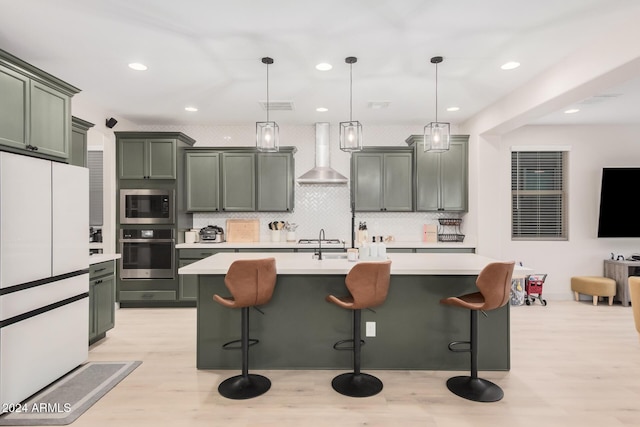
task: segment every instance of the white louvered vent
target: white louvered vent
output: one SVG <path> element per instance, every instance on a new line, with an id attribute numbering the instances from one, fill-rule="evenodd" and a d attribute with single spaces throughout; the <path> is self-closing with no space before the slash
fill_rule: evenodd
<path id="1" fill-rule="evenodd" d="M 578 104 L 585 105 L 598 104 L 604 102 L 605 102 L 618 97 L 622 95 L 620 94 L 614 93 L 612 94 L 605 94 L 597 95 L 582 101 Z"/>
<path id="2" fill-rule="evenodd" d="M 294 111 L 294 105 L 292 101 L 269 101 L 269 111 Z M 267 109 L 267 101 L 259 101 L 260 106 L 266 111 Z"/>

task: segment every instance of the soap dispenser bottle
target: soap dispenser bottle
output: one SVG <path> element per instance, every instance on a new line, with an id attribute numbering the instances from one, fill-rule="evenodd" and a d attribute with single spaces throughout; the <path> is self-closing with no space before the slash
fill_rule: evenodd
<path id="1" fill-rule="evenodd" d="M 379 236 L 379 242 L 377 248 L 377 257 L 384 260 L 387 259 L 387 250 L 386 246 L 384 242 L 383 236 Z"/>
<path id="2" fill-rule="evenodd" d="M 376 236 L 372 237 L 372 242 L 369 248 L 369 256 L 374 259 L 378 257 L 378 245 L 376 242 Z"/>

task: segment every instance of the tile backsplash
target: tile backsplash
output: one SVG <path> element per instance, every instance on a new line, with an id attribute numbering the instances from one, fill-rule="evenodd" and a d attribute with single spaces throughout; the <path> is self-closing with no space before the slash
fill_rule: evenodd
<path id="1" fill-rule="evenodd" d="M 266 241 L 270 239 L 270 232 L 267 226 L 269 222 L 280 220 L 298 224 L 297 238 L 317 238 L 321 227 L 325 230 L 326 237 L 343 239 L 349 243 L 351 239 L 351 224 L 350 191 L 349 185 L 302 185 L 295 183 L 295 207 L 292 213 L 262 213 L 258 212 L 242 213 L 194 213 L 194 227 L 199 228 L 208 225 L 218 225 L 226 228 L 226 219 L 260 219 L 260 239 Z M 370 235 L 394 236 L 396 241 L 421 241 L 423 224 L 436 224 L 438 219 L 443 214 L 408 212 L 356 213 L 355 220 L 356 227 L 360 221 L 366 221 Z M 253 146 L 255 135 L 254 125 L 202 126 L 142 126 L 141 131 L 180 131 L 196 140 L 196 146 Z M 280 146 L 297 146 L 297 151 L 294 156 L 296 177 L 301 175 L 313 167 L 315 162 L 315 125 L 303 126 L 281 126 L 280 135 Z M 405 146 L 405 139 L 414 134 L 422 134 L 422 126 L 367 126 L 364 130 L 364 146 Z M 338 143 L 338 125 L 331 127 L 331 166 L 340 173 L 348 177 L 350 173 L 350 155 L 339 150 Z M 464 221 L 462 226 L 464 234 Z"/>

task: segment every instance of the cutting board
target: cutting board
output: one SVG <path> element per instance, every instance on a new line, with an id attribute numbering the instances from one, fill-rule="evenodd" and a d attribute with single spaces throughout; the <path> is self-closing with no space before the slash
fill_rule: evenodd
<path id="1" fill-rule="evenodd" d="M 259 242 L 260 238 L 259 229 L 260 220 L 256 219 L 228 219 L 226 223 L 226 242 L 236 243 Z"/>

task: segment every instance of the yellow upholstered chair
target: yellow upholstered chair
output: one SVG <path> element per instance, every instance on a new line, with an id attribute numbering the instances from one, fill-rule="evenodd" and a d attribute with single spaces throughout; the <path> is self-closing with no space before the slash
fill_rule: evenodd
<path id="1" fill-rule="evenodd" d="M 630 295 L 630 299 L 632 307 L 636 330 L 637 330 L 640 335 L 640 277 L 635 276 L 631 276 L 628 280 L 629 289 Z"/>

